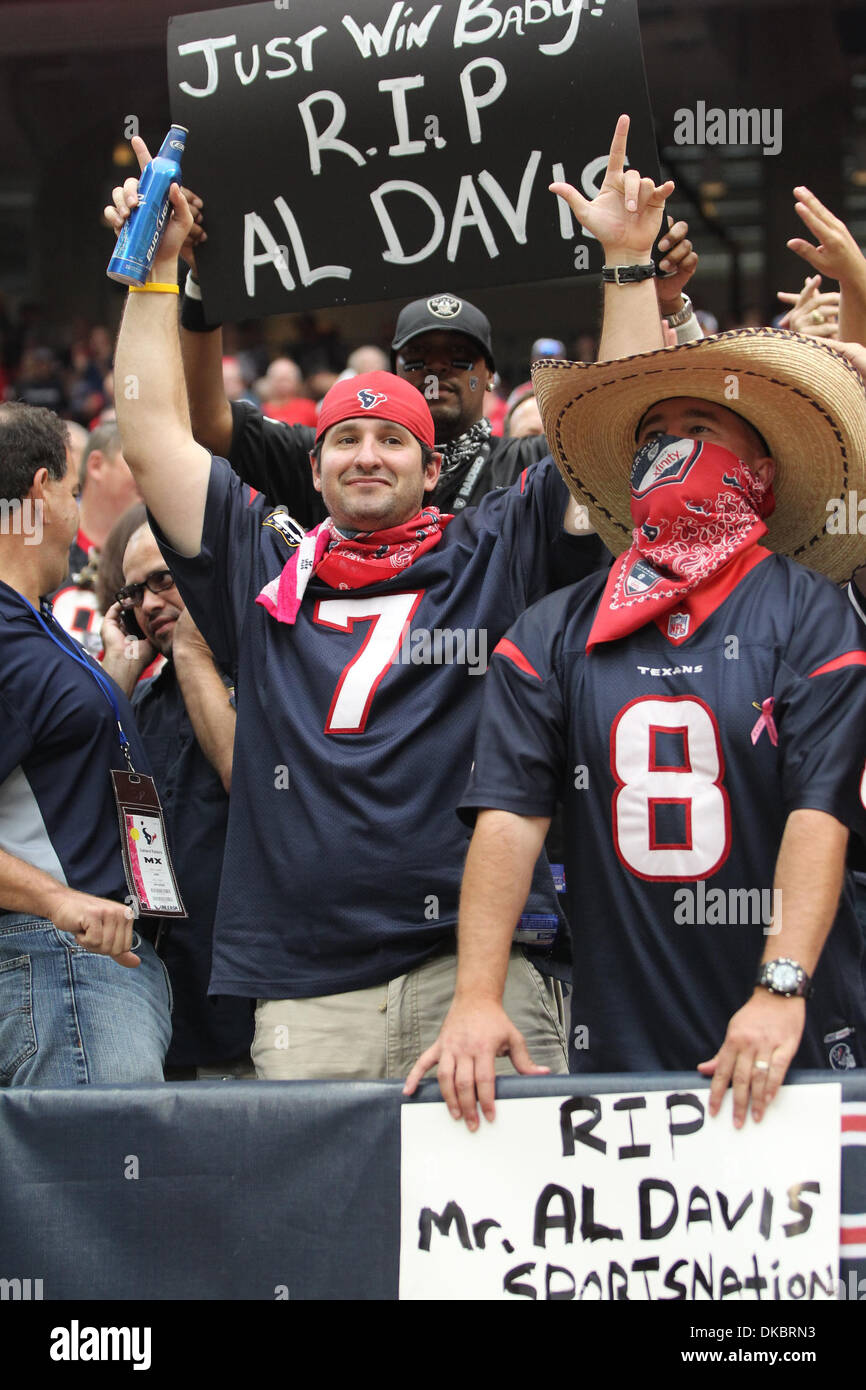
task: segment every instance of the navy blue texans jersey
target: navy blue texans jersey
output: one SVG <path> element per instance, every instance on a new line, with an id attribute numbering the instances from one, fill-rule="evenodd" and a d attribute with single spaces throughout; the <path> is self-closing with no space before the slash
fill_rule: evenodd
<path id="1" fill-rule="evenodd" d="M 120 832 L 110 773 L 126 766 L 119 740 L 115 712 L 94 678 L 70 652 L 80 654 L 74 640 L 48 619 L 55 641 L 46 633 L 29 604 L 10 586 L 0 583 L 0 849 L 46 872 L 59 883 L 95 896 L 124 901 L 128 893 L 121 850 Z M 128 699 L 107 675 L 115 697 L 135 768 L 148 775 L 151 769 Z M 99 672 L 97 664 L 88 658 L 84 663 Z M 156 921 L 141 917 L 140 924 Z"/>
<path id="2" fill-rule="evenodd" d="M 469 768 L 484 675 L 492 649 L 520 612 L 550 589 L 568 493 L 552 461 L 538 464 L 509 489 L 500 489 L 450 522 L 436 546 L 385 581 L 341 592 L 311 577 L 294 626 L 276 622 L 255 599 L 267 582 L 279 575 L 302 534 L 284 510 L 270 511 L 263 497 L 254 498 L 222 459 L 213 460 L 200 555 L 180 557 L 160 538 L 161 549 L 193 616 L 220 665 L 236 672 L 237 723 L 227 839 L 216 921 L 211 992 L 262 998 L 301 997 L 343 992 L 394 979 L 453 941 L 460 878 L 468 837 L 455 812 Z M 594 568 L 602 553 L 600 540 L 571 538 L 576 578 Z M 549 871 L 545 903 L 530 902 L 530 910 L 557 909 Z"/>
<path id="3" fill-rule="evenodd" d="M 715 1055 L 731 1016 L 750 996 L 767 938 L 787 906 L 773 892 L 775 863 L 788 815 L 812 807 L 862 829 L 864 756 L 866 752 L 866 659 L 860 625 L 846 600 L 827 580 L 781 556 L 771 555 L 751 570 L 693 636 L 674 647 L 653 622 L 623 639 L 584 650 L 605 582 L 602 575 L 553 594 L 527 611 L 498 646 L 488 675 L 472 776 L 461 807 L 467 820 L 480 808 L 496 808 L 528 816 L 549 816 L 559 800 L 564 810 L 567 904 L 573 939 L 572 1069 L 593 1072 L 690 1069 Z M 863 943 L 847 889 L 814 978 L 798 1067 L 863 1065 L 866 1055 Z"/>

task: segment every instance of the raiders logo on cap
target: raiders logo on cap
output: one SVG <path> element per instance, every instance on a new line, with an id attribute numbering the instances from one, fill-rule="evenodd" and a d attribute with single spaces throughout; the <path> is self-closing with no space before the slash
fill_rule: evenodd
<path id="1" fill-rule="evenodd" d="M 458 315 L 462 309 L 462 301 L 448 294 L 442 294 L 427 300 L 427 308 L 432 315 L 445 319 L 449 319 Z"/>

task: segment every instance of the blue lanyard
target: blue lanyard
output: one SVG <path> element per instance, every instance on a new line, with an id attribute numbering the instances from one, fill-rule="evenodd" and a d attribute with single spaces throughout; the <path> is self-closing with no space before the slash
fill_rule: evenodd
<path id="1" fill-rule="evenodd" d="M 60 640 L 41 614 L 24 595 L 19 593 L 19 597 L 26 604 L 51 640 L 67 655 L 86 671 L 96 682 L 104 696 L 110 704 L 115 717 L 120 745 L 130 772 L 135 772 L 130 754 L 129 740 L 122 727 L 120 709 L 115 695 L 110 683 L 94 662 L 87 658 L 82 648 L 62 629 L 53 616 L 50 604 L 43 600 L 44 605 L 54 624 L 72 646 Z"/>

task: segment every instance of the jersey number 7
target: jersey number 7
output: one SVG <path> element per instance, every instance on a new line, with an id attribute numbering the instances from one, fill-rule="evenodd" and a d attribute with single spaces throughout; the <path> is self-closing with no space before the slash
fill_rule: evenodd
<path id="1" fill-rule="evenodd" d="M 314 622 L 339 631 L 353 631 L 355 622 L 372 621 L 360 649 L 343 669 L 334 692 L 325 726 L 327 734 L 359 733 L 364 731 L 375 691 L 386 672 L 395 659 L 423 594 L 418 591 L 362 598 L 328 599 L 317 602 L 313 616 Z"/>

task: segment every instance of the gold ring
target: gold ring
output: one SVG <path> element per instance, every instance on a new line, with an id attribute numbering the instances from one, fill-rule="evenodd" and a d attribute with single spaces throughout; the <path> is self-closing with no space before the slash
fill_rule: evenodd
<path id="1" fill-rule="evenodd" d="M 769 1062 L 762 1060 L 756 1060 L 753 1065 L 753 1069 L 759 1071 L 767 1071 L 771 1068 Z"/>
<path id="2" fill-rule="evenodd" d="M 824 320 L 823 313 L 817 309 L 812 309 L 810 316 L 811 321 L 815 324 L 823 324 Z"/>

